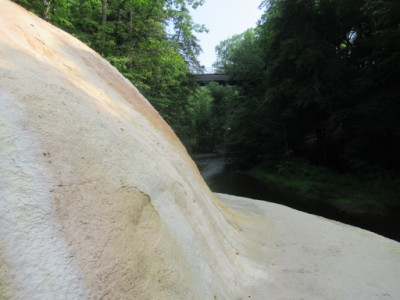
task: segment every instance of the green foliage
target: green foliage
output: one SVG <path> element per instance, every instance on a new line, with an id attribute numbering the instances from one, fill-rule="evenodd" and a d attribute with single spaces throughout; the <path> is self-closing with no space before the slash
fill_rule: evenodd
<path id="1" fill-rule="evenodd" d="M 198 40 L 194 34 L 196 32 L 205 32 L 208 30 L 202 25 L 194 24 L 189 13 L 187 5 L 189 5 L 196 8 L 204 3 L 204 0 L 190 0 L 186 1 L 182 0 L 166 0 L 167 15 L 172 21 L 175 32 L 172 36 L 172 39 L 192 71 L 200 71 L 201 67 L 196 57 L 201 53 L 201 48 L 198 43 Z"/>
<path id="2" fill-rule="evenodd" d="M 213 129 L 211 121 L 213 118 L 211 108 L 213 99 L 209 90 L 205 87 L 201 87 L 196 89 L 189 99 L 191 106 L 190 111 L 191 119 L 191 123 L 193 130 L 193 150 L 197 152 L 213 152 Z"/>
<path id="3" fill-rule="evenodd" d="M 224 136 L 225 148 L 246 166 L 262 163 L 252 172 L 271 184 L 303 195 L 333 200 L 336 204 L 358 206 L 380 209 L 384 206 L 399 206 L 398 175 L 400 171 L 400 84 L 400 2 L 396 0 L 272 0 L 263 2 L 265 12 L 256 29 L 252 29 L 221 42 L 217 48 L 218 58 L 216 67 L 228 74 L 236 94 L 225 103 L 227 111 L 222 122 L 226 131 Z"/>
<path id="4" fill-rule="evenodd" d="M 229 113 L 229 106 L 235 94 L 235 89 L 230 86 L 222 86 L 215 83 L 211 83 L 207 86 L 196 88 L 189 98 L 189 126 L 191 130 L 191 149 L 194 152 L 222 152 L 224 147 L 223 142 L 228 130 L 226 126 L 226 120 Z"/>
<path id="5" fill-rule="evenodd" d="M 400 75 L 399 65 L 400 61 L 400 6 L 398 1 L 385 1 L 367 0 L 361 9 L 366 19 L 362 33 L 355 39 L 355 45 L 359 50 L 353 55 L 352 60 L 353 67 L 357 70 L 357 76 L 354 82 L 353 91 L 353 106 L 350 114 L 351 120 L 346 124 L 353 137 L 345 146 L 345 154 L 350 158 L 353 165 L 358 165 L 362 164 L 364 169 L 369 164 L 387 167 L 400 166 L 400 158 L 397 154 L 400 147 L 400 121 L 398 117 L 400 113 L 400 105 L 399 101 L 400 89 L 398 82 Z"/>
<path id="6" fill-rule="evenodd" d="M 263 66 L 264 68 L 264 62 L 261 57 L 261 50 L 258 46 L 257 41 L 257 36 L 254 29 L 247 29 L 244 33 L 236 35 L 222 42 L 216 47 L 216 51 L 218 58 L 214 66 L 222 73 L 228 73 L 231 81 L 245 89 L 246 94 L 250 94 L 252 95 L 256 94 L 258 82 L 262 81 L 264 73 Z"/>
<path id="7" fill-rule="evenodd" d="M 320 201 L 327 202 L 345 210 L 359 210 L 375 213 L 382 211 L 387 207 L 400 207 L 400 202 L 398 196 L 400 192 L 399 187 L 399 179 L 394 176 L 389 176 L 384 178 L 374 177 L 366 178 L 358 177 L 353 174 L 336 172 L 330 169 L 313 165 L 304 160 L 292 158 L 286 158 L 286 159 L 275 163 L 269 162 L 265 162 L 252 169 L 251 173 L 255 176 L 266 182 L 272 187 L 279 191 L 283 191 L 291 193 L 304 201 Z"/>
<path id="8" fill-rule="evenodd" d="M 73 5 L 73 1 L 63 0 L 15 0 L 14 2 L 18 3 L 47 21 L 50 21 L 56 25 L 64 29 L 72 28 L 73 26 L 68 18 L 68 14 L 69 8 Z"/>
<path id="9" fill-rule="evenodd" d="M 218 58 L 216 65 L 228 73 L 240 94 L 231 104 L 230 123 L 235 131 L 227 141 L 231 151 L 251 155 L 254 161 L 281 159 L 288 154 L 305 158 L 316 164 L 343 169 L 353 169 L 367 174 L 385 168 L 400 169 L 400 117 L 399 86 L 397 82 L 400 77 L 400 6 L 397 0 L 358 0 L 354 1 L 336 0 L 271 0 L 262 2 L 265 12 L 256 29 L 247 31 L 222 42 L 217 48 Z"/>

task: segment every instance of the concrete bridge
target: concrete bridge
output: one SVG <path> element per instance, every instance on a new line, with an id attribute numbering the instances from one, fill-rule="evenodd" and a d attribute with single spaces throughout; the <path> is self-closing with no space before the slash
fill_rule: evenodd
<path id="1" fill-rule="evenodd" d="M 216 69 L 211 67 L 212 68 L 206 68 L 204 69 L 205 73 L 200 73 L 192 74 L 195 80 L 201 85 L 205 85 L 209 83 L 210 82 L 216 82 L 220 84 L 225 84 L 228 80 L 228 75 L 223 73 L 218 72 Z"/>
<path id="2" fill-rule="evenodd" d="M 197 82 L 201 85 L 205 85 L 210 82 L 216 82 L 221 84 L 225 84 L 228 80 L 228 75 L 224 74 L 193 74 L 194 77 Z"/>

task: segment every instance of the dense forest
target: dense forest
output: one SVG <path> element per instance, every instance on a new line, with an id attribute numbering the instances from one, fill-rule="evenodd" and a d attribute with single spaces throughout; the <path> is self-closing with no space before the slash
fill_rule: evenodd
<path id="1" fill-rule="evenodd" d="M 278 186 L 282 184 L 305 194 L 316 191 L 324 197 L 335 197 L 344 203 L 357 201 L 375 207 L 378 202 L 387 206 L 400 206 L 400 73 L 400 0 L 266 0 L 259 6 L 265 12 L 256 27 L 221 42 L 216 49 L 218 57 L 215 67 L 230 78 L 229 85 L 212 84 L 198 87 L 189 74 L 202 69 L 197 59 L 200 49 L 195 33 L 205 31 L 204 27 L 193 23 L 188 7 L 195 8 L 203 4 L 204 0 L 15 0 L 20 4 L 59 27 L 73 34 L 105 57 L 145 95 L 172 126 L 191 152 L 217 152 L 229 155 L 245 169 L 252 168 L 253 174 Z"/>
<path id="2" fill-rule="evenodd" d="M 399 167 L 400 127 L 400 86 L 398 82 L 400 73 L 400 2 L 392 0 L 385 1 L 377 0 L 344 1 L 340 0 L 312 1 L 283 0 L 264 2 L 266 12 L 258 27 L 221 43 L 218 48 L 219 56 L 217 66 L 228 73 L 241 93 L 246 96 L 251 105 L 239 100 L 236 120 L 241 120 L 230 125 L 231 141 L 238 141 L 231 135 L 247 136 L 248 141 L 257 139 L 257 143 L 248 142 L 237 147 L 229 140 L 229 146 L 253 159 L 257 157 L 263 159 L 273 156 L 280 157 L 289 155 L 300 156 L 319 164 L 348 168 L 370 168 L 374 166 L 392 169 Z"/>
<path id="3" fill-rule="evenodd" d="M 257 27 L 221 42 L 217 48 L 218 60 L 214 66 L 230 76 L 231 85 L 224 87 L 209 86 L 204 102 L 209 102 L 212 120 L 209 135 L 202 134 L 211 144 L 211 148 L 220 149 L 231 154 L 246 167 L 255 166 L 253 173 L 276 185 L 283 184 L 304 194 L 319 193 L 325 198 L 330 197 L 341 198 L 341 202 L 362 202 L 374 205 L 379 202 L 389 206 L 400 206 L 400 84 L 400 2 L 396 0 L 272 0 L 261 3 L 265 12 Z"/>

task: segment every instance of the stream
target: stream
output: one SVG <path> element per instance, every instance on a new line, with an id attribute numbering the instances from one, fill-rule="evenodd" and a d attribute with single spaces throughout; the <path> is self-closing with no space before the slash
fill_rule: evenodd
<path id="1" fill-rule="evenodd" d="M 245 197 L 277 203 L 302 211 L 320 216 L 365 229 L 395 240 L 400 241 L 400 211 L 391 211 L 384 214 L 349 213 L 338 209 L 326 203 L 318 202 L 314 202 L 306 203 L 302 201 L 297 201 L 293 198 L 288 198 L 276 192 L 270 190 L 267 185 L 262 182 L 258 179 L 241 172 L 233 167 L 226 158 L 220 157 L 208 157 L 204 158 L 197 158 L 195 161 L 203 177 L 213 192 L 222 193 Z"/>

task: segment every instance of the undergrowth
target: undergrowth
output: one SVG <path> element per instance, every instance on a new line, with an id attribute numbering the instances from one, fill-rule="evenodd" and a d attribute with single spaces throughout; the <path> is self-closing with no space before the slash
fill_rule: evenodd
<path id="1" fill-rule="evenodd" d="M 372 176 L 365 177 L 359 174 L 341 173 L 323 167 L 319 167 L 299 159 L 290 159 L 276 163 L 265 162 L 252 169 L 250 173 L 260 179 L 279 192 L 291 193 L 297 195 L 304 201 L 323 201 L 328 202 L 346 210 L 359 210 L 371 212 L 378 212 L 388 208 L 400 208 L 400 178 L 393 176 L 383 176 L 379 173 Z"/>

